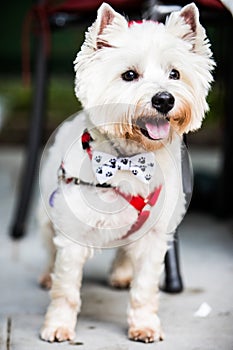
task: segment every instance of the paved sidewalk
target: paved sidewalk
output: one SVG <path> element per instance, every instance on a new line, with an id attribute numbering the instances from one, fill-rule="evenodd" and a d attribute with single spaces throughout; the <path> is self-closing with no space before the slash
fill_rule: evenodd
<path id="1" fill-rule="evenodd" d="M 180 250 L 182 274 L 184 279 L 185 289 L 183 293 L 176 295 L 161 294 L 161 306 L 159 311 L 166 337 L 164 342 L 156 344 L 145 344 L 132 342 L 127 339 L 126 309 L 129 292 L 114 290 L 107 285 L 108 270 L 115 250 L 106 250 L 97 254 L 85 267 L 82 293 L 83 305 L 77 328 L 77 336 L 73 345 L 67 342 L 60 344 L 49 344 L 40 340 L 38 334 L 43 321 L 43 316 L 49 301 L 48 293 L 40 289 L 37 282 L 39 275 L 43 270 L 45 254 L 36 228 L 34 207 L 31 211 L 27 237 L 16 243 L 10 240 L 8 234 L 12 211 L 17 190 L 17 184 L 22 158 L 22 152 L 16 149 L 0 149 L 0 220 L 1 224 L 0 245 L 0 294 L 0 350 L 41 350 L 45 349 L 116 350 L 140 350 L 144 349 L 169 350 L 233 350 L 233 229 L 230 222 L 224 222 L 218 221 L 212 217 L 195 213 L 187 214 L 180 228 Z M 208 316 L 201 318 L 193 315 L 204 301 L 213 309 Z"/>

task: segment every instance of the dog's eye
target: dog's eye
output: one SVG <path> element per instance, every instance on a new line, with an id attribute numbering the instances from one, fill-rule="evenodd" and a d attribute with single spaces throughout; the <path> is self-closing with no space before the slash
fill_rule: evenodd
<path id="1" fill-rule="evenodd" d="M 180 79 L 180 74 L 178 70 L 174 69 L 172 69 L 169 74 L 169 79 L 178 80 Z"/>
<path id="2" fill-rule="evenodd" d="M 126 72 L 121 75 L 123 76 L 121 76 L 123 80 L 128 81 L 132 81 L 138 79 L 139 75 L 136 71 L 132 70 L 130 70 L 126 71 Z"/>

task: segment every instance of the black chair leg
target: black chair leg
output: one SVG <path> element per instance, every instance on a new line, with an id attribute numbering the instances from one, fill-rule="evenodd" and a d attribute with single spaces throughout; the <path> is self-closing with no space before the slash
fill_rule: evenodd
<path id="1" fill-rule="evenodd" d="M 178 293 L 182 292 L 183 288 L 183 284 L 180 272 L 179 262 L 178 241 L 178 232 L 176 231 L 175 233 L 174 240 L 171 244 L 171 246 L 167 253 L 165 257 L 165 279 L 163 288 L 162 288 L 164 292 L 171 293 Z"/>
<path id="2" fill-rule="evenodd" d="M 15 239 L 21 238 L 25 233 L 26 220 L 29 209 L 30 201 L 32 197 L 33 189 L 38 162 L 39 152 L 40 154 L 40 148 L 42 141 L 42 137 L 44 122 L 45 108 L 45 104 L 47 93 L 47 60 L 43 38 L 43 37 L 39 35 L 37 43 L 36 65 L 35 70 L 34 95 L 32 109 L 32 113 L 31 124 L 29 128 L 29 137 L 25 162 L 22 173 L 20 192 L 16 206 L 15 215 L 13 219 L 13 223 L 10 234 Z"/>
<path id="3" fill-rule="evenodd" d="M 232 218 L 233 214 L 232 205 L 228 205 L 231 203 L 233 196 L 233 186 L 232 182 L 233 174 L 233 139 L 232 135 L 233 131 L 232 104 L 233 78 L 233 70 L 232 59 L 233 51 L 232 47 L 228 44 L 232 37 L 233 33 L 233 21 L 231 21 L 230 24 L 223 28 L 221 33 L 221 37 L 224 41 L 224 46 L 222 52 L 221 60 L 222 68 L 221 75 L 221 79 L 223 79 L 224 89 L 225 87 L 224 119 L 222 123 L 222 165 L 220 174 L 219 179 L 219 185 L 218 192 L 216 200 L 216 215 L 222 218 Z"/>

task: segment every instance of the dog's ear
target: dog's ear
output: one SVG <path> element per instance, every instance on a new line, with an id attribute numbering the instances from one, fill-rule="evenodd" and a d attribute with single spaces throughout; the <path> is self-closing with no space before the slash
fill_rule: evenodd
<path id="1" fill-rule="evenodd" d="M 85 40 L 82 49 L 83 52 L 90 53 L 104 47 L 110 47 L 114 46 L 112 43 L 112 38 L 116 39 L 120 32 L 125 31 L 128 27 L 128 23 L 125 18 L 114 10 L 111 6 L 104 2 L 99 8 L 97 14 L 97 18 L 95 22 L 90 26 L 85 34 Z"/>
<path id="2" fill-rule="evenodd" d="M 105 47 L 111 47 L 111 35 L 117 34 L 117 32 L 127 29 L 128 25 L 128 24 L 125 18 L 114 10 L 111 6 L 106 3 L 103 3 L 98 10 L 97 19 L 95 24 L 96 26 L 96 48 L 99 49 Z"/>
<path id="3" fill-rule="evenodd" d="M 195 4 L 191 3 L 191 4 L 187 5 L 177 12 L 173 12 L 168 18 L 165 25 L 170 32 L 190 44 L 190 50 L 197 53 L 209 56 L 212 54 L 209 48 L 208 39 L 206 38 L 206 34 L 205 30 L 199 21 L 199 11 Z"/>

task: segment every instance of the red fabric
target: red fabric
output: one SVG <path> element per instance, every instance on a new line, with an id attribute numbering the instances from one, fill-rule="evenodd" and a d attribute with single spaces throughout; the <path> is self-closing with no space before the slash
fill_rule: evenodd
<path id="1" fill-rule="evenodd" d="M 200 4 L 206 7 L 215 8 L 222 9 L 226 8 L 225 7 L 220 0 L 195 0 L 197 1 L 193 1 Z"/>
<path id="2" fill-rule="evenodd" d="M 207 8 L 212 9 L 218 10 L 219 9 L 225 9 L 225 7 L 221 1 L 222 0 L 194 0 L 192 1 L 197 5 L 200 5 Z M 183 6 L 188 4 L 191 2 L 193 2 L 190 0 L 179 0 L 178 3 L 179 4 Z M 162 0 L 162 3 L 166 5 L 166 3 L 171 3 L 171 0 Z M 176 3 L 176 1 L 173 2 Z"/>
<path id="3" fill-rule="evenodd" d="M 132 233 L 134 233 L 139 230 L 146 221 L 148 218 L 150 214 L 150 211 L 146 210 L 140 213 L 136 222 L 132 225 L 130 229 L 121 239 L 125 239 L 129 237 Z"/>
<path id="4" fill-rule="evenodd" d="M 160 185 L 157 189 L 148 196 L 148 203 L 150 206 L 154 206 L 155 205 L 157 201 L 162 188 L 162 185 Z"/>
<path id="5" fill-rule="evenodd" d="M 143 20 L 135 20 L 137 21 L 132 20 L 128 22 L 128 27 L 130 27 L 134 24 L 137 23 L 138 24 L 142 24 L 143 22 Z"/>
<path id="6" fill-rule="evenodd" d="M 155 205 L 157 201 L 162 188 L 161 184 L 160 186 L 156 188 L 154 192 L 150 193 L 148 197 L 144 199 L 144 198 L 138 195 L 139 196 L 132 196 L 131 200 L 129 202 L 132 206 L 140 212 L 142 211 L 144 207 L 148 204 L 151 206 L 153 206 Z"/>
<path id="7" fill-rule="evenodd" d="M 145 205 L 150 205 L 151 207 L 155 205 L 157 201 L 162 188 L 162 184 L 160 186 L 156 188 L 154 192 L 150 193 L 148 197 L 144 199 L 144 198 L 139 195 L 137 196 L 132 196 L 130 199 L 130 196 L 127 196 L 119 191 L 118 189 L 115 189 L 115 191 L 128 201 L 133 207 L 139 211 L 138 217 L 136 221 L 131 227 L 127 233 L 122 237 L 120 238 L 123 239 L 128 238 L 131 234 L 139 230 L 149 217 L 150 215 L 150 210 L 146 209 L 146 210 L 143 209 L 147 206 Z"/>
<path id="8" fill-rule="evenodd" d="M 140 212 L 141 212 L 146 204 L 145 201 L 145 199 L 139 195 L 137 196 L 132 196 L 131 200 L 129 202 L 132 206 Z"/>
<path id="9" fill-rule="evenodd" d="M 63 1 L 49 0 L 45 0 L 43 4 L 36 6 L 38 8 L 44 8 L 45 12 L 49 14 L 56 12 L 62 11 L 69 12 L 76 12 L 83 13 L 87 12 L 94 11 L 103 3 L 103 0 L 69 0 Z M 107 2 L 112 6 L 119 9 L 136 8 L 142 4 L 144 0 L 108 0 Z M 194 0 L 195 3 L 200 4 L 204 6 L 216 8 L 224 8 L 224 6 L 220 0 Z M 163 0 L 164 4 L 167 0 Z M 188 1 L 184 1 L 184 3 L 188 3 Z"/>
<path id="10" fill-rule="evenodd" d="M 51 0 L 45 2 L 49 13 L 62 11 L 71 12 L 76 12 L 83 13 L 87 12 L 94 11 L 103 3 L 103 0 L 69 0 L 65 1 L 60 4 L 56 4 L 56 1 L 51 1 Z M 109 0 L 108 3 L 109 4 L 114 7 L 119 9 L 123 8 L 124 9 L 135 7 L 136 9 L 142 2 L 142 0 Z"/>
<path id="11" fill-rule="evenodd" d="M 120 194 L 123 198 L 129 202 L 133 207 L 141 213 L 147 204 L 151 206 L 151 207 L 155 205 L 157 201 L 162 188 L 162 185 L 160 185 L 160 186 L 156 188 L 154 192 L 150 193 L 148 197 L 144 198 L 139 195 L 137 196 L 126 195 L 120 191 L 116 188 L 115 189 L 116 193 Z"/>

